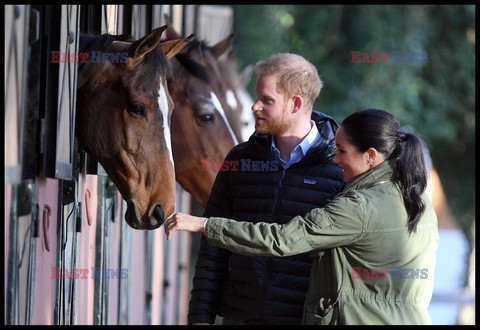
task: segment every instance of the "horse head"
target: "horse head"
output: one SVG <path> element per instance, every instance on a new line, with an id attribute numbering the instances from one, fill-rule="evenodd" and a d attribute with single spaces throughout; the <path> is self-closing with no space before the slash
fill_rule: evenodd
<path id="1" fill-rule="evenodd" d="M 194 39 L 191 43 L 175 56 L 172 62 L 174 81 L 169 86 L 171 94 L 175 104 L 175 110 L 172 115 L 172 145 L 176 179 L 184 189 L 190 193 L 201 205 L 205 206 L 218 170 L 230 149 L 237 144 L 238 140 L 232 127 L 232 123 L 228 118 L 228 114 L 231 110 L 226 102 L 225 93 L 225 84 L 221 76 L 216 59 L 207 45 L 202 41 Z M 167 40 L 180 38 L 178 34 L 169 25 L 166 32 Z"/>
<path id="2" fill-rule="evenodd" d="M 168 60 L 181 50 L 181 46 L 165 45 L 165 51 L 157 46 L 166 26 L 154 30 L 136 42 L 124 36 L 106 34 L 99 36 L 81 35 L 79 53 L 90 53 L 88 61 L 81 61 L 79 68 L 77 90 L 76 136 L 80 147 L 93 158 L 101 164 L 118 189 L 127 204 L 125 220 L 134 229 L 156 229 L 175 211 L 175 177 L 170 132 L 170 120 L 173 104 L 167 85 L 167 79 L 171 79 L 172 75 Z"/>

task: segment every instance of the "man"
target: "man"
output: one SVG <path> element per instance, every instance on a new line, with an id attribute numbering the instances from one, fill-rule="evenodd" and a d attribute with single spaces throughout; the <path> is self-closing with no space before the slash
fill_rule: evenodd
<path id="1" fill-rule="evenodd" d="M 255 69 L 258 76 L 256 87 L 257 99 L 252 107 L 255 117 L 255 132 L 248 141 L 233 148 L 227 156 L 222 169 L 217 176 L 204 213 L 205 217 L 216 216 L 251 222 L 266 221 L 284 223 L 296 215 L 305 213 L 315 207 L 323 207 L 343 188 L 342 172 L 332 161 L 336 151 L 334 136 L 338 125 L 331 117 L 312 110 L 313 104 L 323 85 L 315 66 L 299 55 L 287 53 L 271 55 L 267 60 L 257 63 Z M 267 324 L 290 325 L 300 324 L 310 275 L 312 256 L 308 253 L 284 258 L 243 256 L 222 249 L 211 247 L 202 236 L 193 282 L 188 319 L 189 324 L 213 324 L 217 315 L 223 316 L 223 324 Z"/>

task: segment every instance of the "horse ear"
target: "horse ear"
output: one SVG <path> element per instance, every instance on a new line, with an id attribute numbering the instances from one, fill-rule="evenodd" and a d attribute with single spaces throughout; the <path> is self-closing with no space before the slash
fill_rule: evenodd
<path id="1" fill-rule="evenodd" d="M 192 33 L 191 35 L 185 38 L 182 38 L 173 40 L 169 40 L 163 41 L 160 45 L 167 58 L 167 59 L 171 59 L 193 40 L 194 36 Z"/>
<path id="2" fill-rule="evenodd" d="M 182 37 L 177 33 L 173 27 L 168 14 L 164 14 L 164 18 L 167 25 L 166 33 L 166 37 L 168 40 L 179 39 Z"/>
<path id="3" fill-rule="evenodd" d="M 215 58 L 217 58 L 217 59 L 223 54 L 232 46 L 234 37 L 234 33 L 231 33 L 224 39 L 220 41 L 216 44 L 214 46 L 210 47 L 210 49 Z"/>
<path id="4" fill-rule="evenodd" d="M 236 51 L 232 48 L 231 48 L 226 57 L 226 60 L 232 62 L 232 63 L 236 63 L 237 55 Z"/>
<path id="5" fill-rule="evenodd" d="M 133 59 L 133 65 L 143 60 L 144 56 L 155 48 L 159 43 L 163 32 L 168 26 L 163 26 L 153 30 L 147 35 L 133 43 L 129 48 L 128 52 L 128 56 Z"/>
<path id="6" fill-rule="evenodd" d="M 241 73 L 241 78 L 242 84 L 245 88 L 249 83 L 250 81 L 254 70 L 254 66 L 251 64 L 249 64 L 243 69 Z"/>

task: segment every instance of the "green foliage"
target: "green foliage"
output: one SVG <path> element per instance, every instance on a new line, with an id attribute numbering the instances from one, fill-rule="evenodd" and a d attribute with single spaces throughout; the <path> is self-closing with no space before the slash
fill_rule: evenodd
<path id="1" fill-rule="evenodd" d="M 325 85 L 315 105 L 315 109 L 328 113 L 340 122 L 347 115 L 362 108 L 382 108 L 395 114 L 404 125 L 412 128 L 426 138 L 430 146 L 433 162 L 439 173 L 448 201 L 461 228 L 467 233 L 475 217 L 475 42 L 475 6 L 469 5 L 234 5 L 234 15 L 235 47 L 238 53 L 240 67 L 255 63 L 276 52 L 288 52 L 299 53 L 315 64 Z M 389 53 L 388 63 L 352 63 L 352 51 Z M 392 63 L 391 56 L 396 50 L 405 53 L 428 53 L 428 62 Z M 254 95 L 255 76 L 247 89 Z"/>

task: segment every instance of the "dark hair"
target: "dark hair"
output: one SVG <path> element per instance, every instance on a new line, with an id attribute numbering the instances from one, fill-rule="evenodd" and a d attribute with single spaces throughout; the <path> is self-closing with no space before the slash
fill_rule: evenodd
<path id="1" fill-rule="evenodd" d="M 353 145 L 361 152 L 366 152 L 371 146 L 384 155 L 386 160 L 395 159 L 397 169 L 394 175 L 393 180 L 399 183 L 408 215 L 408 230 L 415 232 L 418 223 L 425 209 L 425 204 L 421 196 L 425 190 L 427 183 L 427 175 L 424 157 L 424 145 L 419 137 L 415 133 L 401 132 L 400 125 L 396 117 L 384 110 L 370 109 L 366 109 L 354 113 L 347 117 L 341 124 L 347 136 L 348 141 Z"/>

